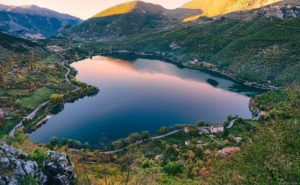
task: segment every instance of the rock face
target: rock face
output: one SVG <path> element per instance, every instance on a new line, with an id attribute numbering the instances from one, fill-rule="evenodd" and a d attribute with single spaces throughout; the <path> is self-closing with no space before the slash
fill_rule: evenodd
<path id="1" fill-rule="evenodd" d="M 51 184 L 59 185 L 74 184 L 73 166 L 68 156 L 64 153 L 59 153 L 51 151 L 48 151 L 48 153 L 49 159 L 45 161 L 43 173 L 47 176 L 47 183 L 45 184 L 53 185 Z"/>
<path id="2" fill-rule="evenodd" d="M 20 182 L 28 177 L 34 178 L 39 184 L 50 185 L 70 185 L 74 184 L 73 166 L 70 160 L 66 154 L 63 154 L 52 151 L 47 151 L 48 159 L 44 162 L 43 167 L 39 169 L 37 162 L 28 159 L 28 154 L 20 151 L 4 143 L 0 143 L 0 185 L 15 185 L 20 184 Z"/>

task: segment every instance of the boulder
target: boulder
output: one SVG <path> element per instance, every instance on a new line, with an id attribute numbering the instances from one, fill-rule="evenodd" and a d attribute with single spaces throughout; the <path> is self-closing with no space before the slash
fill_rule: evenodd
<path id="1" fill-rule="evenodd" d="M 64 153 L 60 153 L 52 151 L 47 151 L 48 159 L 44 163 L 42 168 L 40 170 L 36 161 L 29 160 L 28 154 L 18 150 L 0 141 L 0 185 L 17 185 L 21 179 L 30 175 L 36 179 L 40 184 L 45 185 L 70 185 L 74 184 L 74 180 L 73 165 L 71 161 L 68 156 Z"/>

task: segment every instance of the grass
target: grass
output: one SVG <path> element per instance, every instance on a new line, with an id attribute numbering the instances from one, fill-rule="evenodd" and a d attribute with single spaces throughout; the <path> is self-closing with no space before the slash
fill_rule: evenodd
<path id="1" fill-rule="evenodd" d="M 19 95 L 17 96 L 28 93 L 28 90 L 22 89 L 12 89 L 5 91 L 10 95 Z M 1 92 L 0 94 L 1 96 Z"/>
<path id="2" fill-rule="evenodd" d="M 25 107 L 35 108 L 36 107 L 43 102 L 47 100 L 54 91 L 50 89 L 45 87 L 42 87 L 33 92 L 33 94 L 31 96 L 22 98 L 20 99 L 21 103 L 22 106 Z"/>
<path id="3" fill-rule="evenodd" d="M 9 133 L 9 132 L 19 121 L 12 119 L 8 120 L 5 121 L 6 125 L 5 123 L 2 128 L 0 130 L 0 138 L 1 138 L 5 135 Z"/>

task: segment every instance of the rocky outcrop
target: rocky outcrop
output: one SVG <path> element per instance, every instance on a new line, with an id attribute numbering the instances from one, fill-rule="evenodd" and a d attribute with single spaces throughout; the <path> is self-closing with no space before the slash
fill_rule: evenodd
<path id="1" fill-rule="evenodd" d="M 50 158 L 45 161 L 43 172 L 47 177 L 47 183 L 45 184 L 53 185 L 51 184 L 60 185 L 74 184 L 73 166 L 68 156 L 64 153 L 59 153 L 51 151 L 48 151 L 48 155 L 49 157 Z"/>
<path id="2" fill-rule="evenodd" d="M 52 151 L 47 151 L 47 159 L 43 162 L 43 166 L 39 168 L 39 167 L 36 161 L 30 160 L 28 154 L 20 151 L 4 143 L 0 143 L 0 185 L 18 185 L 22 180 L 24 185 L 24 180 L 29 177 L 33 179 L 40 184 L 47 185 L 70 185 L 74 184 L 73 166 L 68 156 L 63 153 L 59 153 Z"/>

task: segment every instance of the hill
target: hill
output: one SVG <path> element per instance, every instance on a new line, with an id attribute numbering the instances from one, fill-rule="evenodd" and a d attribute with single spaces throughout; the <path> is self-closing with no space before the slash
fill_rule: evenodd
<path id="1" fill-rule="evenodd" d="M 89 47 L 96 48 L 102 52 L 107 52 L 108 47 L 112 50 L 125 50 L 156 55 L 176 61 L 181 62 L 185 62 L 196 59 L 215 64 L 220 72 L 227 74 L 236 79 L 253 85 L 260 84 L 280 86 L 300 85 L 299 66 L 299 39 L 300 21 L 300 6 L 289 3 L 292 1 L 284 1 L 284 2 L 249 11 L 237 12 L 214 18 L 202 18 L 192 23 L 178 26 L 172 29 L 138 34 L 127 37 L 126 39 L 107 42 L 90 43 Z"/>
<path id="2" fill-rule="evenodd" d="M 16 36 L 25 38 L 30 39 L 40 39 L 49 37 L 54 35 L 58 33 L 61 29 L 75 25 L 80 24 L 81 20 L 66 14 L 62 14 L 48 9 L 39 7 L 34 5 L 14 6 L 0 5 L 0 21 L 1 19 L 0 30 L 1 32 L 5 32 Z"/>
<path id="3" fill-rule="evenodd" d="M 81 24 L 70 29 L 65 31 L 64 35 L 73 38 L 81 39 L 98 40 L 107 40 L 111 38 L 118 37 L 125 37 L 129 35 L 137 34 L 143 32 L 147 32 L 156 30 L 161 29 L 169 29 L 181 23 L 182 19 L 189 16 L 195 15 L 201 12 L 197 10 L 179 9 L 171 10 L 166 9 L 159 5 L 157 5 L 140 1 L 132 1 L 127 3 L 121 4 L 103 11 L 97 14 Z"/>
<path id="4" fill-rule="evenodd" d="M 200 16 L 204 16 L 211 17 L 218 16 L 233 12 L 240 11 L 250 10 L 258 8 L 280 1 L 281 0 L 250 0 L 252 1 L 246 0 L 233 0 L 235 1 L 229 0 L 193 0 L 183 5 L 182 8 L 193 9 L 200 9 L 204 12 L 203 13 L 197 16 L 193 16 L 185 19 L 185 21 L 189 21 L 194 20 L 200 17 Z"/>
<path id="5" fill-rule="evenodd" d="M 44 48 L 37 44 L 25 39 L 19 38 L 6 34 L 0 32 L 0 58 L 5 57 L 9 57 L 13 55 L 15 56 L 20 55 L 25 55 L 33 53 L 37 54 L 35 55 L 41 54 L 45 54 L 46 52 L 46 50 Z"/>

